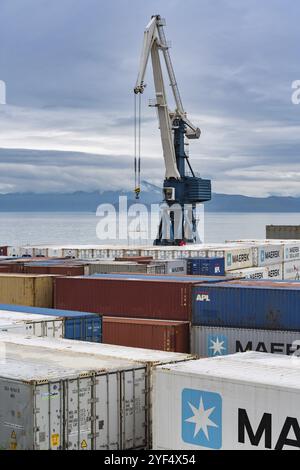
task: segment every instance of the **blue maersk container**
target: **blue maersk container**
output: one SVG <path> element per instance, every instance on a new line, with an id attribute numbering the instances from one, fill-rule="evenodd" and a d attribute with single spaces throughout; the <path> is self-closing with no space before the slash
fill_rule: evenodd
<path id="1" fill-rule="evenodd" d="M 192 275 L 220 276 L 225 275 L 225 258 L 187 258 L 187 274 Z"/>
<path id="2" fill-rule="evenodd" d="M 102 316 L 97 314 L 75 311 L 62 310 L 54 309 L 31 307 L 6 304 L 0 304 L 0 310 L 24 313 L 46 315 L 60 317 L 64 319 L 65 338 L 70 339 L 84 341 L 102 343 Z"/>
<path id="3" fill-rule="evenodd" d="M 277 330 L 300 330 L 300 284 L 287 283 L 283 286 L 283 284 L 260 281 L 255 281 L 255 285 L 247 285 L 245 280 L 240 282 L 210 284 L 193 286 L 192 313 L 192 321 L 193 325 L 211 326 L 222 327 L 251 328 Z"/>

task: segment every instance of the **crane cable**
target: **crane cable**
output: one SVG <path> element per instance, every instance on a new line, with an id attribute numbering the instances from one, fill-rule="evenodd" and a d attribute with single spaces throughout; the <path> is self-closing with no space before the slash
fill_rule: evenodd
<path id="1" fill-rule="evenodd" d="M 140 177 L 141 173 L 141 94 L 139 93 L 137 99 L 137 95 L 135 92 L 134 97 L 134 160 L 135 182 L 135 187 L 134 191 L 136 195 L 136 199 L 139 199 L 141 179 Z M 137 102 L 138 99 L 138 104 Z"/>

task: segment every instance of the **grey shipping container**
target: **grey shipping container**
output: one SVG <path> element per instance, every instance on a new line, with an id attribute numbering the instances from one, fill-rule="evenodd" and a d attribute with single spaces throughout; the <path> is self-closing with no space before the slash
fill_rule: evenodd
<path id="1" fill-rule="evenodd" d="M 300 238 L 300 225 L 267 225 L 266 228 L 266 238 L 269 239 L 276 239 L 299 240 Z"/>
<path id="2" fill-rule="evenodd" d="M 9 335 L 1 334 L 0 379 L 0 448 L 14 450 L 119 450 L 144 448 L 147 443 L 146 407 L 147 381 L 146 369 L 144 365 L 124 360 L 94 356 L 86 353 L 65 352 L 7 342 L 2 338 Z"/>
<path id="3" fill-rule="evenodd" d="M 191 352 L 201 357 L 213 357 L 226 355 L 240 352 L 253 351 L 277 354 L 292 355 L 300 348 L 300 332 L 291 331 L 265 330 L 237 328 L 210 327 L 204 326 L 193 326 L 191 329 Z"/>
<path id="4" fill-rule="evenodd" d="M 157 260 L 154 262 L 162 266 L 162 273 L 166 274 L 170 274 L 183 275 L 187 274 L 187 260 L 185 259 L 180 259 L 176 260 Z"/>
<path id="5" fill-rule="evenodd" d="M 85 274 L 90 275 L 97 274 L 122 273 L 130 273 L 153 274 L 164 274 L 165 271 L 163 266 L 160 264 L 141 264 L 134 262 L 127 262 L 109 261 L 105 260 L 104 262 L 97 262 L 88 264 L 85 268 Z"/>

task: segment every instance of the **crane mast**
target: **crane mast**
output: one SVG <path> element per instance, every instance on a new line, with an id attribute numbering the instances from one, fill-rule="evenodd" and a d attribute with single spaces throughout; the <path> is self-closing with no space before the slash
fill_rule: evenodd
<path id="1" fill-rule="evenodd" d="M 146 86 L 144 80 L 149 59 L 151 57 L 156 98 L 154 105 L 157 109 L 162 146 L 165 165 L 165 176 L 163 192 L 164 200 L 161 206 L 161 218 L 157 238 L 153 244 L 157 245 L 176 245 L 188 243 L 198 243 L 199 239 L 197 231 L 196 208 L 197 203 L 202 203 L 211 200 L 211 182 L 195 176 L 185 151 L 185 138 L 192 139 L 199 139 L 201 133 L 200 129 L 192 124 L 184 110 L 175 75 L 164 30 L 165 20 L 158 15 L 154 15 L 145 30 L 143 45 L 138 76 L 134 89 L 136 95 L 143 93 Z M 161 63 L 161 53 L 164 59 L 176 107 L 174 111 L 169 111 Z M 191 175 L 186 175 L 186 164 L 189 169 Z M 135 193 L 139 194 L 140 188 L 136 188 Z"/>

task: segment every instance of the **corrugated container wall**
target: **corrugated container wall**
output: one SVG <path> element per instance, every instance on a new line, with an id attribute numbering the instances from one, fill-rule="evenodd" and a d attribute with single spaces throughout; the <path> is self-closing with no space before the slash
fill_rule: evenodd
<path id="1" fill-rule="evenodd" d="M 55 283 L 55 308 L 70 310 L 88 311 L 102 314 L 108 316 L 119 316 L 138 318 L 150 318 L 172 320 L 189 320 L 191 315 L 191 283 L 187 282 L 157 281 L 141 280 L 143 279 L 117 278 L 113 279 L 100 277 L 74 278 L 56 278 Z"/>
<path id="2" fill-rule="evenodd" d="M 113 261 L 109 262 L 107 261 L 104 263 L 90 263 L 87 267 L 87 273 L 90 275 L 106 273 L 134 273 L 157 274 L 163 274 L 164 272 L 163 267 L 157 264 L 153 265 L 135 263 L 131 262 L 119 262 Z"/>
<path id="3" fill-rule="evenodd" d="M 192 320 L 194 325 L 219 326 L 286 330 L 291 330 L 300 331 L 300 317 L 299 313 L 300 297 L 300 284 L 296 283 L 264 281 L 245 281 L 236 282 L 236 281 L 224 283 L 196 286 L 193 289 L 193 316 Z"/>
<path id="4" fill-rule="evenodd" d="M 225 258 L 188 258 L 187 263 L 187 274 L 194 275 L 219 276 L 225 275 Z"/>
<path id="5" fill-rule="evenodd" d="M 182 322 L 140 319 L 141 320 L 113 317 L 103 317 L 103 343 L 119 345 L 130 347 L 144 348 L 165 351 L 186 353 L 190 353 L 190 334 L 188 322 Z"/>
<path id="6" fill-rule="evenodd" d="M 145 366 L 136 362 L 94 356 L 87 353 L 65 352 L 38 347 L 20 345 L 16 342 L 8 343 L 2 336 L 1 345 L 5 346 L 6 360 L 0 362 L 0 443 L 1 449 L 14 450 L 109 450 L 139 449 L 147 447 L 147 375 Z"/>
<path id="7" fill-rule="evenodd" d="M 269 239 L 284 239 L 289 240 L 289 239 L 293 240 L 300 239 L 300 225 L 267 225 L 266 228 L 266 238 Z"/>
<path id="8" fill-rule="evenodd" d="M 38 356 L 38 351 L 51 351 L 51 360 L 55 360 L 57 364 L 62 364 L 61 355 L 65 353 L 69 355 L 76 354 L 69 363 L 72 367 L 79 368 L 81 359 L 87 358 L 89 369 L 93 367 L 105 369 L 103 362 L 108 360 L 111 367 L 113 360 L 118 371 L 125 361 L 129 362 L 134 369 L 129 379 L 127 388 L 125 379 L 120 375 L 118 396 L 109 386 L 108 393 L 104 392 L 103 396 L 95 394 L 93 403 L 98 403 L 101 408 L 97 410 L 96 433 L 99 428 L 100 442 L 107 445 L 107 449 L 113 450 L 117 448 L 122 449 L 122 442 L 130 448 L 132 444 L 132 430 L 137 439 L 135 445 L 140 444 L 139 436 L 147 436 L 146 441 L 148 446 L 151 446 L 152 434 L 152 398 L 153 384 L 152 379 L 155 368 L 162 364 L 171 364 L 194 359 L 191 355 L 187 354 L 135 348 L 105 344 L 88 343 L 80 341 L 59 340 L 44 338 L 14 336 L 7 334 L 1 334 L 0 339 L 1 343 L 9 344 L 13 349 L 15 344 L 19 347 L 34 348 L 35 353 L 33 357 Z M 119 413 L 119 395 L 121 398 L 121 419 L 125 420 L 124 425 L 125 429 L 120 427 L 122 436 L 113 440 L 114 434 L 108 432 L 108 425 L 110 430 L 115 430 L 114 423 Z M 136 366 L 140 369 L 141 365 L 146 369 L 144 376 L 135 375 Z M 132 390 L 132 386 L 135 382 L 139 384 L 137 390 Z M 135 419 L 143 416 L 145 412 L 145 419 Z M 108 413 L 114 410 L 112 418 Z M 109 421 L 113 422 L 110 429 Z M 84 420 L 86 415 L 82 412 Z M 143 428 L 143 434 L 139 430 Z M 142 396 L 138 395 L 141 390 Z M 98 418 L 100 422 L 98 429 Z M 78 364 L 75 358 L 78 357 Z M 76 401 L 74 406 L 76 410 Z M 121 438 L 121 444 L 118 443 Z"/>
<path id="9" fill-rule="evenodd" d="M 248 268 L 236 271 L 231 271 L 231 274 L 237 277 L 248 279 L 256 280 L 263 279 L 268 279 L 268 271 L 267 267 L 256 267 L 252 268 Z"/>
<path id="10" fill-rule="evenodd" d="M 300 260 L 296 259 L 293 261 L 288 261 L 283 264 L 283 279 L 286 280 L 295 280 L 299 281 L 300 279 Z"/>
<path id="11" fill-rule="evenodd" d="M 51 308 L 53 307 L 53 277 L 51 276 L 28 275 L 14 274 L 2 274 L 0 276 L 0 302 L 2 303 Z"/>
<path id="12" fill-rule="evenodd" d="M 31 307 L 15 305 L 0 304 L 0 320 L 2 312 L 14 312 L 14 314 L 27 314 L 39 316 L 45 316 L 58 318 L 62 321 L 64 326 L 63 331 L 63 337 L 67 339 L 95 342 L 102 342 L 102 316 L 98 314 L 94 314 L 87 312 L 83 312 L 42 308 Z M 50 336 L 49 334 L 44 336 Z"/>
<path id="13" fill-rule="evenodd" d="M 249 351 L 265 352 L 266 353 L 292 355 L 300 346 L 300 332 L 272 330 L 232 328 L 220 327 L 196 326 L 192 326 L 191 331 L 191 353 L 196 354 L 201 357 L 213 357 Z"/>
<path id="14" fill-rule="evenodd" d="M 31 274 L 48 274 L 52 275 L 75 276 L 81 276 L 85 275 L 85 266 L 83 265 L 78 266 L 70 265 L 58 265 L 46 264 L 42 265 L 30 264 L 24 264 L 24 273 Z"/>

